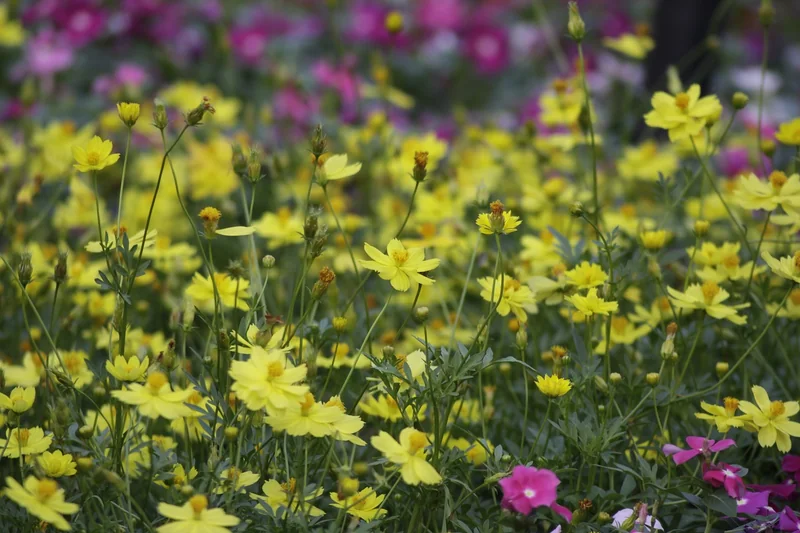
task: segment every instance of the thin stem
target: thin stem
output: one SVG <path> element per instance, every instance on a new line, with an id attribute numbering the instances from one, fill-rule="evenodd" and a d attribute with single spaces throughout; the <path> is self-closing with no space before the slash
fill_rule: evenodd
<path id="1" fill-rule="evenodd" d="M 349 381 L 353 374 L 359 360 L 363 353 L 364 349 L 368 342 L 375 327 L 391 301 L 393 294 L 392 292 L 387 298 L 385 303 L 369 329 L 353 361 L 349 372 L 337 395 L 341 397 Z"/>

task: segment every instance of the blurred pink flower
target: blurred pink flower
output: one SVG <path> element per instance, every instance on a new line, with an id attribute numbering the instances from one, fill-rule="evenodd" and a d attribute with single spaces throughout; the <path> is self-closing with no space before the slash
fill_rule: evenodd
<path id="1" fill-rule="evenodd" d="M 230 31 L 229 38 L 230 44 L 234 53 L 238 59 L 251 66 L 257 64 L 261 59 L 266 49 L 269 36 L 266 28 L 260 27 L 233 27 Z"/>
<path id="2" fill-rule="evenodd" d="M 57 33 L 51 30 L 43 30 L 29 41 L 27 45 L 27 58 L 25 66 L 31 73 L 40 76 L 48 76 L 66 69 L 72 65 L 74 57 L 72 48 L 63 35 Z"/>
<path id="3" fill-rule="evenodd" d="M 782 462 L 782 469 L 786 472 L 794 475 L 795 481 L 800 482 L 800 456 L 788 454 L 783 457 Z"/>
<path id="4" fill-rule="evenodd" d="M 107 16 L 98 3 L 88 0 L 62 2 L 52 17 L 57 27 L 63 33 L 74 47 L 80 47 L 96 39 L 104 32 Z"/>
<path id="5" fill-rule="evenodd" d="M 518 465 L 513 470 L 511 476 L 502 479 L 498 482 L 503 490 L 503 497 L 501 505 L 505 508 L 527 515 L 536 507 L 549 507 L 569 520 L 572 514 L 565 508 L 556 503 L 556 488 L 560 482 L 557 476 L 550 470 Z"/>
<path id="6" fill-rule="evenodd" d="M 463 4 L 461 0 L 421 0 L 416 11 L 416 19 L 420 26 L 429 30 L 456 30 L 461 24 L 464 19 L 465 11 Z"/>
<path id="7" fill-rule="evenodd" d="M 793 510 L 791 510 L 787 505 L 783 510 L 780 516 L 779 527 L 781 531 L 785 531 L 796 532 L 800 531 L 800 520 Z"/>
<path id="8" fill-rule="evenodd" d="M 509 63 L 509 40 L 505 28 L 487 23 L 477 23 L 466 30 L 464 37 L 465 53 L 473 62 L 477 70 L 483 74 L 493 74 L 503 70 Z"/>
<path id="9" fill-rule="evenodd" d="M 663 446 L 662 450 L 665 455 L 673 457 L 674 462 L 678 465 L 682 464 L 701 454 L 707 458 L 710 457 L 711 453 L 723 450 L 735 445 L 735 441 L 731 439 L 724 439 L 718 442 L 714 440 L 696 436 L 690 436 L 685 439 L 690 448 L 689 450 L 684 450 L 672 444 L 667 444 Z"/>

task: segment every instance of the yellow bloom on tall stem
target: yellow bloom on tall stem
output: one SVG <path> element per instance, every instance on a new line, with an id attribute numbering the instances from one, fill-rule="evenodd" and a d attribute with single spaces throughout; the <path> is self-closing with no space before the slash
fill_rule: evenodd
<path id="1" fill-rule="evenodd" d="M 112 396 L 124 403 L 136 406 L 140 414 L 149 418 L 155 418 L 162 417 L 170 420 L 189 415 L 192 411 L 183 404 L 192 393 L 193 389 L 179 390 L 173 391 L 166 375 L 161 372 L 153 372 L 148 376 L 146 384 L 130 383 L 126 389 L 112 391 Z"/>
<path id="2" fill-rule="evenodd" d="M 615 301 L 606 301 L 598 296 L 596 287 L 588 290 L 587 296 L 582 296 L 577 294 L 564 298 L 574 305 L 576 309 L 588 317 L 595 314 L 604 315 L 617 311 L 619 304 Z"/>
<path id="3" fill-rule="evenodd" d="M 309 386 L 301 383 L 307 375 L 307 368 L 305 364 L 294 366 L 283 349 L 274 349 L 266 350 L 254 345 L 250 357 L 247 361 L 232 361 L 229 373 L 234 381 L 231 389 L 236 395 L 251 410 L 260 410 L 266 408 L 268 414 L 280 414 L 292 404 L 304 401 L 305 395 L 309 390 Z"/>
<path id="4" fill-rule="evenodd" d="M 35 387 L 16 387 L 11 392 L 9 396 L 0 393 L 0 409 L 13 411 L 15 413 L 19 414 L 25 412 L 33 406 L 36 395 Z"/>
<path id="5" fill-rule="evenodd" d="M 783 278 L 800 284 L 800 251 L 795 252 L 793 256 L 787 256 L 779 258 L 774 258 L 769 252 L 765 251 L 760 254 L 767 264 L 774 273 Z"/>
<path id="6" fill-rule="evenodd" d="M 70 531 L 71 527 L 63 515 L 76 514 L 80 507 L 76 504 L 65 501 L 64 492 L 53 479 L 45 478 L 40 480 L 33 476 L 25 478 L 24 485 L 21 485 L 11 477 L 6 478 L 7 488 L 4 492 L 5 496 L 28 511 L 32 515 L 62 531 Z"/>
<path id="7" fill-rule="evenodd" d="M 707 281 L 702 284 L 693 284 L 688 287 L 685 293 L 667 286 L 667 290 L 674 306 L 680 309 L 695 310 L 704 310 L 710 317 L 727 320 L 738 325 L 746 324 L 747 317 L 738 314 L 738 310 L 749 307 L 749 303 L 729 305 L 723 303 L 730 297 L 729 293 L 712 281 Z"/>
<path id="8" fill-rule="evenodd" d="M 800 146 L 800 118 L 795 118 L 795 119 L 780 124 L 778 132 L 775 134 L 775 138 L 780 142 L 787 145 L 793 145 Z"/>
<path id="9" fill-rule="evenodd" d="M 757 428 L 759 444 L 763 447 L 770 447 L 776 444 L 779 451 L 785 453 L 791 450 L 791 437 L 800 437 L 800 423 L 788 420 L 800 411 L 800 404 L 796 401 L 771 401 L 765 389 L 757 385 L 752 387 L 752 391 L 756 404 L 746 401 L 739 402 L 739 408 L 746 414 L 752 416 L 751 423 Z"/>
<path id="10" fill-rule="evenodd" d="M 427 277 L 423 274 L 431 271 L 439 266 L 439 259 L 425 259 L 423 248 L 410 248 L 406 249 L 398 239 L 392 239 L 387 246 L 387 255 L 367 243 L 363 244 L 365 251 L 372 260 L 359 260 L 360 265 L 377 272 L 382 279 L 389 281 L 394 289 L 400 291 L 407 291 L 410 287 L 412 281 L 422 285 L 430 285 L 434 283 L 433 279 Z"/>
<path id="11" fill-rule="evenodd" d="M 261 502 L 269 506 L 273 512 L 277 512 L 280 508 L 289 509 L 293 512 L 297 512 L 301 505 L 303 512 L 312 517 L 323 516 L 325 512 L 309 503 L 323 492 L 322 486 L 310 493 L 300 494 L 297 489 L 296 479 L 290 478 L 288 482 L 284 483 L 279 483 L 276 479 L 271 479 L 265 482 L 262 487 L 263 496 L 258 494 L 251 493 L 250 498 Z"/>
<path id="12" fill-rule="evenodd" d="M 519 281 L 508 276 L 501 277 L 495 278 L 489 277 L 479 278 L 478 282 L 482 289 L 480 295 L 485 300 L 497 303 L 497 313 L 502 316 L 506 316 L 511 312 L 524 324 L 528 319 L 527 311 L 535 313 L 537 308 L 534 292 L 526 285 L 522 285 Z"/>
<path id="13" fill-rule="evenodd" d="M 572 387 L 572 383 L 570 380 L 553 375 L 539 375 L 537 378 L 535 383 L 539 391 L 551 398 L 555 398 L 560 397 L 568 393 Z"/>
<path id="14" fill-rule="evenodd" d="M 584 261 L 582 263 L 567 271 L 564 274 L 569 284 L 575 286 L 579 289 L 587 289 L 600 286 L 604 284 L 609 277 L 603 270 L 600 265 L 591 263 Z"/>
<path id="15" fill-rule="evenodd" d="M 6 431 L 6 439 L 0 439 L 0 450 L 5 450 L 2 455 L 9 458 L 17 458 L 22 456 L 42 453 L 48 449 L 52 443 L 53 435 L 46 435 L 41 427 L 33 427 L 31 428 L 8 428 Z"/>
<path id="16" fill-rule="evenodd" d="M 345 154 L 335 154 L 337 155 L 323 156 L 321 164 L 318 164 L 315 171 L 316 178 L 319 184 L 324 187 L 328 181 L 340 180 L 354 175 L 359 172 L 362 166 L 360 162 L 348 164 L 348 156 Z"/>
<path id="17" fill-rule="evenodd" d="M 112 153 L 113 147 L 111 140 L 102 140 L 99 136 L 95 136 L 84 146 L 73 146 L 72 149 L 73 156 L 76 162 L 74 166 L 79 172 L 86 172 L 100 170 L 114 164 L 118 161 L 120 154 Z"/>
<path id="18" fill-rule="evenodd" d="M 442 477 L 431 464 L 426 461 L 425 454 L 425 448 L 428 444 L 427 435 L 413 428 L 406 428 L 401 431 L 399 442 L 386 432 L 382 431 L 371 439 L 372 446 L 382 453 L 390 462 L 399 465 L 401 474 L 404 482 L 410 485 L 427 484 L 436 484 L 442 482 Z"/>
<path id="19" fill-rule="evenodd" d="M 159 502 L 158 509 L 159 514 L 174 521 L 157 528 L 157 533 L 230 533 L 229 527 L 237 526 L 241 520 L 235 516 L 226 514 L 223 509 L 208 509 L 208 498 L 203 495 L 194 495 L 182 507 Z"/>
<path id="20" fill-rule="evenodd" d="M 705 402 L 701 402 L 701 407 L 706 413 L 696 413 L 694 417 L 708 422 L 714 424 L 719 432 L 724 434 L 734 427 L 743 427 L 752 417 L 748 415 L 736 415 L 740 403 L 738 399 L 731 397 L 725 397 L 723 405 L 716 405 Z"/>
<path id="21" fill-rule="evenodd" d="M 737 188 L 734 193 L 734 197 L 737 204 L 745 209 L 752 210 L 762 210 L 772 211 L 781 205 L 787 212 L 794 211 L 800 211 L 800 175 L 794 174 L 788 177 L 782 171 L 773 171 L 766 182 L 761 180 L 752 172 L 747 176 L 741 176 Z"/>
<path id="22" fill-rule="evenodd" d="M 335 491 L 329 494 L 333 502 L 333 507 L 340 509 L 345 509 L 347 513 L 368 522 L 386 515 L 387 510 L 382 508 L 382 503 L 386 495 L 378 495 L 373 489 L 368 487 L 356 493 L 346 497 L 341 497 Z"/>
<path id="23" fill-rule="evenodd" d="M 517 227 L 521 224 L 519 217 L 512 215 L 510 211 L 505 211 L 504 206 L 498 199 L 490 204 L 491 213 L 480 213 L 476 220 L 479 230 L 482 234 L 489 235 L 496 233 L 501 234 L 508 234 L 517 231 Z"/>
<path id="24" fill-rule="evenodd" d="M 230 308 L 234 307 L 245 312 L 249 310 L 249 306 L 246 301 L 248 297 L 249 281 L 245 279 L 233 278 L 226 274 L 217 272 L 213 274 L 220 300 L 223 306 Z M 214 288 L 210 277 L 205 277 L 199 273 L 195 273 L 192 282 L 184 293 L 190 297 L 198 308 L 207 312 L 213 312 L 214 296 Z"/>
<path id="25" fill-rule="evenodd" d="M 669 137 L 672 142 L 690 138 L 699 134 L 710 120 L 718 118 L 722 111 L 722 107 L 718 99 L 715 95 L 700 97 L 701 87 L 697 84 L 692 84 L 686 92 L 681 92 L 673 96 L 664 92 L 656 92 L 651 99 L 653 110 L 645 115 L 645 121 L 648 126 L 668 130 Z"/>
<path id="26" fill-rule="evenodd" d="M 134 382 L 143 381 L 149 365 L 149 357 L 145 356 L 141 361 L 135 354 L 126 359 L 123 355 L 117 355 L 112 362 L 108 360 L 105 365 L 106 371 L 115 378 L 120 381 Z"/>

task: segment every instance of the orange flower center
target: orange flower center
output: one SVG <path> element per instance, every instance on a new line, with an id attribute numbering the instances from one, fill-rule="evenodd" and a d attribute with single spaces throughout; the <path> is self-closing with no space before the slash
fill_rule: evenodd
<path id="1" fill-rule="evenodd" d="M 54 494 L 55 494 L 58 489 L 58 485 L 55 481 L 51 479 L 46 478 L 39 481 L 37 488 L 37 496 L 40 501 L 44 501 Z"/>
<path id="2" fill-rule="evenodd" d="M 793 304 L 796 305 L 800 306 L 800 289 L 795 289 L 791 292 L 790 297 L 790 299 Z"/>
<path id="3" fill-rule="evenodd" d="M 425 238 L 433 238 L 436 234 L 436 225 L 432 223 L 428 222 L 423 224 L 420 229 L 420 234 Z"/>
<path id="4" fill-rule="evenodd" d="M 268 378 L 277 378 L 283 375 L 284 371 L 284 366 L 281 362 L 277 361 L 269 362 L 268 369 Z"/>
<path id="5" fill-rule="evenodd" d="M 286 483 L 282 483 L 281 486 L 284 492 L 288 494 L 292 494 L 295 492 L 296 488 L 296 482 L 295 478 L 290 478 Z"/>
<path id="6" fill-rule="evenodd" d="M 781 171 L 774 171 L 769 175 L 769 180 L 773 188 L 778 192 L 788 180 L 788 179 L 785 173 Z"/>
<path id="7" fill-rule="evenodd" d="M 800 251 L 796 251 L 794 255 L 794 266 L 796 271 L 800 271 Z"/>
<path id="8" fill-rule="evenodd" d="M 784 403 L 781 401 L 772 401 L 770 405 L 769 412 L 770 417 L 778 417 L 784 414 L 786 410 Z"/>
<path id="9" fill-rule="evenodd" d="M 636 207 L 631 204 L 623 204 L 620 208 L 621 214 L 626 218 L 632 218 L 636 216 Z"/>
<path id="10" fill-rule="evenodd" d="M 154 372 L 148 376 L 147 380 L 147 384 L 152 391 L 155 392 L 159 391 L 168 381 L 167 377 L 164 373 L 160 372 Z"/>
<path id="11" fill-rule="evenodd" d="M 25 428 L 22 428 L 18 430 L 17 435 L 17 439 L 19 443 L 23 446 L 26 446 L 28 442 L 30 434 L 29 430 Z"/>
<path id="12" fill-rule="evenodd" d="M 393 410 L 398 408 L 396 407 L 398 407 L 396 402 L 392 397 L 388 396 L 386 398 L 386 402 L 388 407 Z"/>
<path id="13" fill-rule="evenodd" d="M 397 266 L 403 265 L 408 259 L 409 255 L 407 250 L 396 250 L 392 252 L 392 258 Z"/>
<path id="14" fill-rule="evenodd" d="M 542 230 L 539 235 L 539 237 L 544 243 L 549 244 L 553 243 L 554 241 L 554 236 L 550 231 L 546 230 Z"/>
<path id="15" fill-rule="evenodd" d="M 303 415 L 307 415 L 311 408 L 314 406 L 315 402 L 313 394 L 309 392 L 307 392 L 304 397 L 304 400 L 300 404 L 301 410 Z"/>
<path id="16" fill-rule="evenodd" d="M 733 416 L 738 408 L 739 404 L 739 400 L 735 398 L 731 397 L 726 397 L 724 400 L 724 407 L 726 412 L 729 416 Z"/>
<path id="17" fill-rule="evenodd" d="M 688 109 L 690 98 L 688 94 L 683 91 L 675 96 L 675 105 L 680 109 L 684 111 Z"/>
<path id="18" fill-rule="evenodd" d="M 734 254 L 735 255 L 730 255 L 724 258 L 722 262 L 726 268 L 734 268 L 739 266 L 740 262 L 740 258 Z"/>
<path id="19" fill-rule="evenodd" d="M 87 160 L 88 165 L 98 165 L 100 161 L 100 154 L 96 152 L 88 152 L 86 156 Z"/>
<path id="20" fill-rule="evenodd" d="M 714 298 L 718 295 L 720 291 L 720 287 L 714 281 L 708 281 L 703 283 L 702 287 L 702 291 L 706 304 L 711 304 Z"/>
<path id="21" fill-rule="evenodd" d="M 189 499 L 189 503 L 193 510 L 196 515 L 200 515 L 208 506 L 208 501 L 205 495 L 196 495 Z"/>
<path id="22" fill-rule="evenodd" d="M 423 448 L 427 443 L 427 439 L 424 433 L 419 431 L 415 430 L 411 435 L 409 439 L 409 453 L 414 454 L 419 450 Z"/>
<path id="23" fill-rule="evenodd" d="M 660 297 L 657 304 L 659 308 L 661 311 L 665 311 L 670 310 L 670 305 L 669 301 L 667 297 Z"/>
<path id="24" fill-rule="evenodd" d="M 624 317 L 618 316 L 614 316 L 611 321 L 611 326 L 614 331 L 619 334 L 625 333 L 624 332 L 629 323 L 628 319 Z"/>

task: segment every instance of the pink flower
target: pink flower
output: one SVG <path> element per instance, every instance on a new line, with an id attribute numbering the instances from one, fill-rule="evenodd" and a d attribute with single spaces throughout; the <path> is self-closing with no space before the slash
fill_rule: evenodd
<path id="1" fill-rule="evenodd" d="M 498 482 L 503 490 L 502 506 L 507 509 L 511 509 L 522 514 L 528 515 L 535 507 L 550 507 L 567 520 L 571 520 L 571 513 L 564 507 L 556 504 L 556 488 L 560 482 L 557 476 L 550 470 L 518 465 L 513 470 L 511 476 L 502 479 Z"/>
<path id="2" fill-rule="evenodd" d="M 710 465 L 704 466 L 703 480 L 715 487 L 724 486 L 725 490 L 731 498 L 739 498 L 740 495 L 745 492 L 745 487 L 742 479 L 738 474 L 741 468 L 723 463 L 716 465 Z"/>
<path id="3" fill-rule="evenodd" d="M 800 532 L 800 518 L 798 518 L 794 511 L 792 511 L 789 507 L 785 507 L 782 512 L 780 516 L 779 527 L 781 531 Z"/>
<path id="4" fill-rule="evenodd" d="M 737 513 L 742 514 L 757 515 L 763 510 L 772 511 L 768 503 L 770 492 L 744 492 L 741 498 L 737 499 Z"/>
<path id="5" fill-rule="evenodd" d="M 789 499 L 794 493 L 796 489 L 795 481 L 788 479 L 783 482 L 784 483 L 763 485 L 759 484 L 747 484 L 747 489 L 755 491 L 767 491 L 774 495 L 779 496 L 785 499 Z"/>
<path id="6" fill-rule="evenodd" d="M 268 41 L 269 35 L 266 29 L 261 27 L 233 27 L 230 32 L 230 43 L 233 51 L 240 60 L 249 65 L 256 65 L 260 60 L 264 54 Z"/>
<path id="7" fill-rule="evenodd" d="M 477 70 L 483 74 L 491 74 L 499 72 L 506 67 L 509 61 L 509 40 L 504 28 L 484 23 L 472 25 L 467 31 L 465 39 L 465 48 L 466 54 L 474 63 Z"/>
<path id="8" fill-rule="evenodd" d="M 26 66 L 34 75 L 47 76 L 66 69 L 73 63 L 73 49 L 65 39 L 63 35 L 58 34 L 50 30 L 44 30 L 37 35 L 28 42 Z"/>
<path id="9" fill-rule="evenodd" d="M 420 0 L 416 13 L 417 22 L 423 27 L 430 30 L 454 30 L 458 28 L 465 16 L 464 7 L 460 0 Z"/>
<path id="10" fill-rule="evenodd" d="M 710 457 L 711 453 L 723 450 L 735 445 L 735 441 L 731 439 L 724 439 L 718 442 L 714 440 L 696 436 L 691 436 L 686 438 L 686 443 L 690 446 L 690 450 L 683 450 L 676 446 L 668 444 L 663 446 L 662 451 L 668 456 L 673 456 L 674 462 L 678 465 L 682 464 L 701 454 L 707 458 Z"/>
<path id="11" fill-rule="evenodd" d="M 795 481 L 800 482 L 800 456 L 788 454 L 783 457 L 782 464 L 782 469 L 786 472 L 794 475 Z"/>

